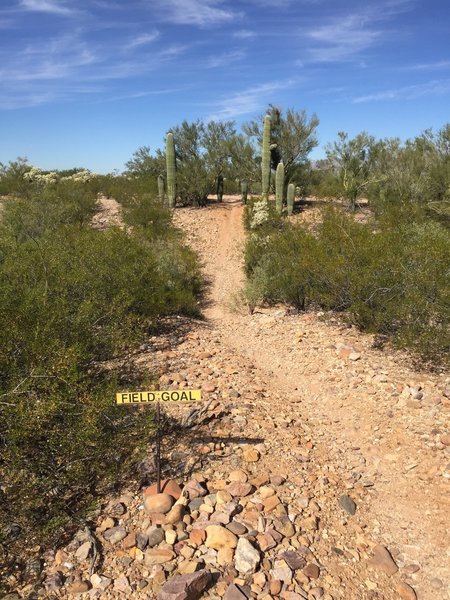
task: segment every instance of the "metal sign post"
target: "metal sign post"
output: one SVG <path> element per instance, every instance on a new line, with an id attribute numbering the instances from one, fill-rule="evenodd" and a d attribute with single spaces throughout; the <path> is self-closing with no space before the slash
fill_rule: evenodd
<path id="1" fill-rule="evenodd" d="M 161 493 L 161 419 L 160 402 L 184 402 L 199 401 L 202 399 L 201 390 L 170 390 L 168 391 L 148 391 L 120 392 L 116 394 L 116 404 L 121 405 L 135 405 L 156 403 L 156 459 L 157 481 L 157 494 Z"/>
<path id="2" fill-rule="evenodd" d="M 161 493 L 161 432 L 160 409 L 160 403 L 161 402 L 157 401 L 156 406 L 156 421 L 157 425 L 156 438 L 156 458 L 157 480 L 157 494 Z"/>

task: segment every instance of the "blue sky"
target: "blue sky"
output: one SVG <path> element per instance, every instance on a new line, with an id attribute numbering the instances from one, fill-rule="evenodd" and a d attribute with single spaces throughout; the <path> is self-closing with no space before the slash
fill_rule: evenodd
<path id="1" fill-rule="evenodd" d="M 0 163 L 25 155 L 31 163 L 44 169 L 82 166 L 100 173 L 120 169 L 139 146 L 162 147 L 166 130 L 186 119 L 234 119 L 238 125 L 263 112 L 269 103 L 317 113 L 320 120 L 318 131 L 320 146 L 312 153 L 312 159 L 322 156 L 324 144 L 334 139 L 340 129 L 352 135 L 364 130 L 378 137 L 412 137 L 428 127 L 439 128 L 450 120 L 450 4 L 449 0 L 184 0 L 0 0 Z"/>

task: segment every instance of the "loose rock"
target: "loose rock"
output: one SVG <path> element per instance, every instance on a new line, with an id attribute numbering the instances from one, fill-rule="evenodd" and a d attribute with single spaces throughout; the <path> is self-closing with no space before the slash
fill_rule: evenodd
<path id="1" fill-rule="evenodd" d="M 388 575 L 392 575 L 398 571 L 398 566 L 397 566 L 388 550 L 384 546 L 380 545 L 376 545 L 373 549 L 373 556 L 368 562 L 369 566 L 381 571 L 382 571 Z"/>
<path id="2" fill-rule="evenodd" d="M 260 561 L 260 555 L 257 549 L 253 547 L 251 543 L 245 538 L 239 538 L 236 549 L 235 556 L 235 567 L 240 573 L 247 574 L 254 573 Z"/>
<path id="3" fill-rule="evenodd" d="M 195 573 L 184 575 L 179 575 L 172 578 L 164 584 L 160 592 L 157 597 L 158 600 L 195 600 L 200 597 L 202 593 L 209 583 L 209 574 L 206 570 L 202 570 Z"/>

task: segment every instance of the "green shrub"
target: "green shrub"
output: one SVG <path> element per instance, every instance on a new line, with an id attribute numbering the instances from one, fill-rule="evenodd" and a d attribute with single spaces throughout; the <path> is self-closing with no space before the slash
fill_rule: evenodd
<path id="1" fill-rule="evenodd" d="M 128 225 L 145 230 L 147 236 L 151 238 L 157 236 L 168 236 L 171 223 L 171 214 L 168 208 L 161 206 L 160 200 L 148 192 L 143 194 L 138 194 L 132 198 L 128 199 L 124 206 L 123 215 L 124 220 Z"/>
<path id="2" fill-rule="evenodd" d="M 73 182 L 62 181 L 50 186 L 45 186 L 41 191 L 35 191 L 26 198 L 19 197 L 7 199 L 4 203 L 0 228 L 0 237 L 4 238 L 8 236 L 19 242 L 35 239 L 51 230 L 55 230 L 62 225 L 76 224 L 82 226 L 88 223 L 94 213 L 96 204 L 96 199 L 86 184 Z"/>
<path id="3" fill-rule="evenodd" d="M 119 376 L 123 386 L 123 373 L 112 365 L 122 364 L 163 315 L 172 313 L 198 315 L 197 295 L 202 285 L 196 254 L 184 247 L 165 210 L 144 196 L 142 200 L 133 196 L 126 210 L 135 224 L 131 233 L 115 229 L 99 231 L 86 227 L 93 210 L 92 197 L 74 182 L 62 182 L 45 188 L 28 199 L 8 199 L 0 232 L 0 477 L 0 500 L 5 509 L 0 512 L 0 533 L 7 522 L 18 521 L 30 537 L 53 534 L 86 507 L 108 481 L 117 480 L 131 462 L 137 461 L 148 438 L 153 416 L 151 409 L 127 411 L 113 404 Z M 146 382 L 133 375 L 128 386 L 151 384 L 151 372 Z"/>
<path id="4" fill-rule="evenodd" d="M 354 322 L 364 330 L 386 334 L 400 347 L 410 348 L 424 358 L 443 364 L 448 360 L 450 345 L 448 333 L 450 322 L 450 241 L 447 230 L 437 223 L 383 222 L 383 226 L 357 223 L 351 216 L 336 210 L 324 211 L 322 223 L 315 233 L 287 224 L 281 229 L 277 228 L 250 235 L 246 248 L 247 298 L 251 305 L 261 302 L 284 302 L 302 309 L 317 305 L 328 310 L 345 311 Z"/>

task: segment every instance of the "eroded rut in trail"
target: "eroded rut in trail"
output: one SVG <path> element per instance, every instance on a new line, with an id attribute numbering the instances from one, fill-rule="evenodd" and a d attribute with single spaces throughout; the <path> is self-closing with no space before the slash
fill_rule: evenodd
<path id="1" fill-rule="evenodd" d="M 250 316 L 238 294 L 243 282 L 242 257 L 244 238 L 242 208 L 234 198 L 221 205 L 213 205 L 205 210 L 184 209 L 176 212 L 176 221 L 187 234 L 190 243 L 199 253 L 212 285 L 205 312 L 213 327 L 208 333 L 234 354 L 240 365 L 255 364 L 266 378 L 268 403 L 253 410 L 291 417 L 307 425 L 315 451 L 315 468 L 337 476 L 336 493 L 346 491 L 357 499 L 357 513 L 344 525 L 346 545 L 355 554 L 354 577 L 366 583 L 368 597 L 402 597 L 392 581 L 386 581 L 387 589 L 373 585 L 373 573 L 366 572 L 364 543 L 359 550 L 358 533 L 359 527 L 368 546 L 378 543 L 386 545 L 401 566 L 400 572 L 423 599 L 448 598 L 450 549 L 449 520 L 450 499 L 449 495 L 450 457 L 448 445 L 448 377 L 410 371 L 402 354 L 386 353 L 372 349 L 372 338 L 337 324 L 324 323 L 316 314 L 293 315 L 283 308 L 258 309 Z M 270 456 L 273 465 L 292 467 L 290 459 L 295 453 L 287 444 L 280 444 L 280 452 Z M 330 526 L 342 526 L 344 519 L 336 504 L 326 508 L 336 512 Z M 366 598 L 361 588 L 345 598 Z"/>

